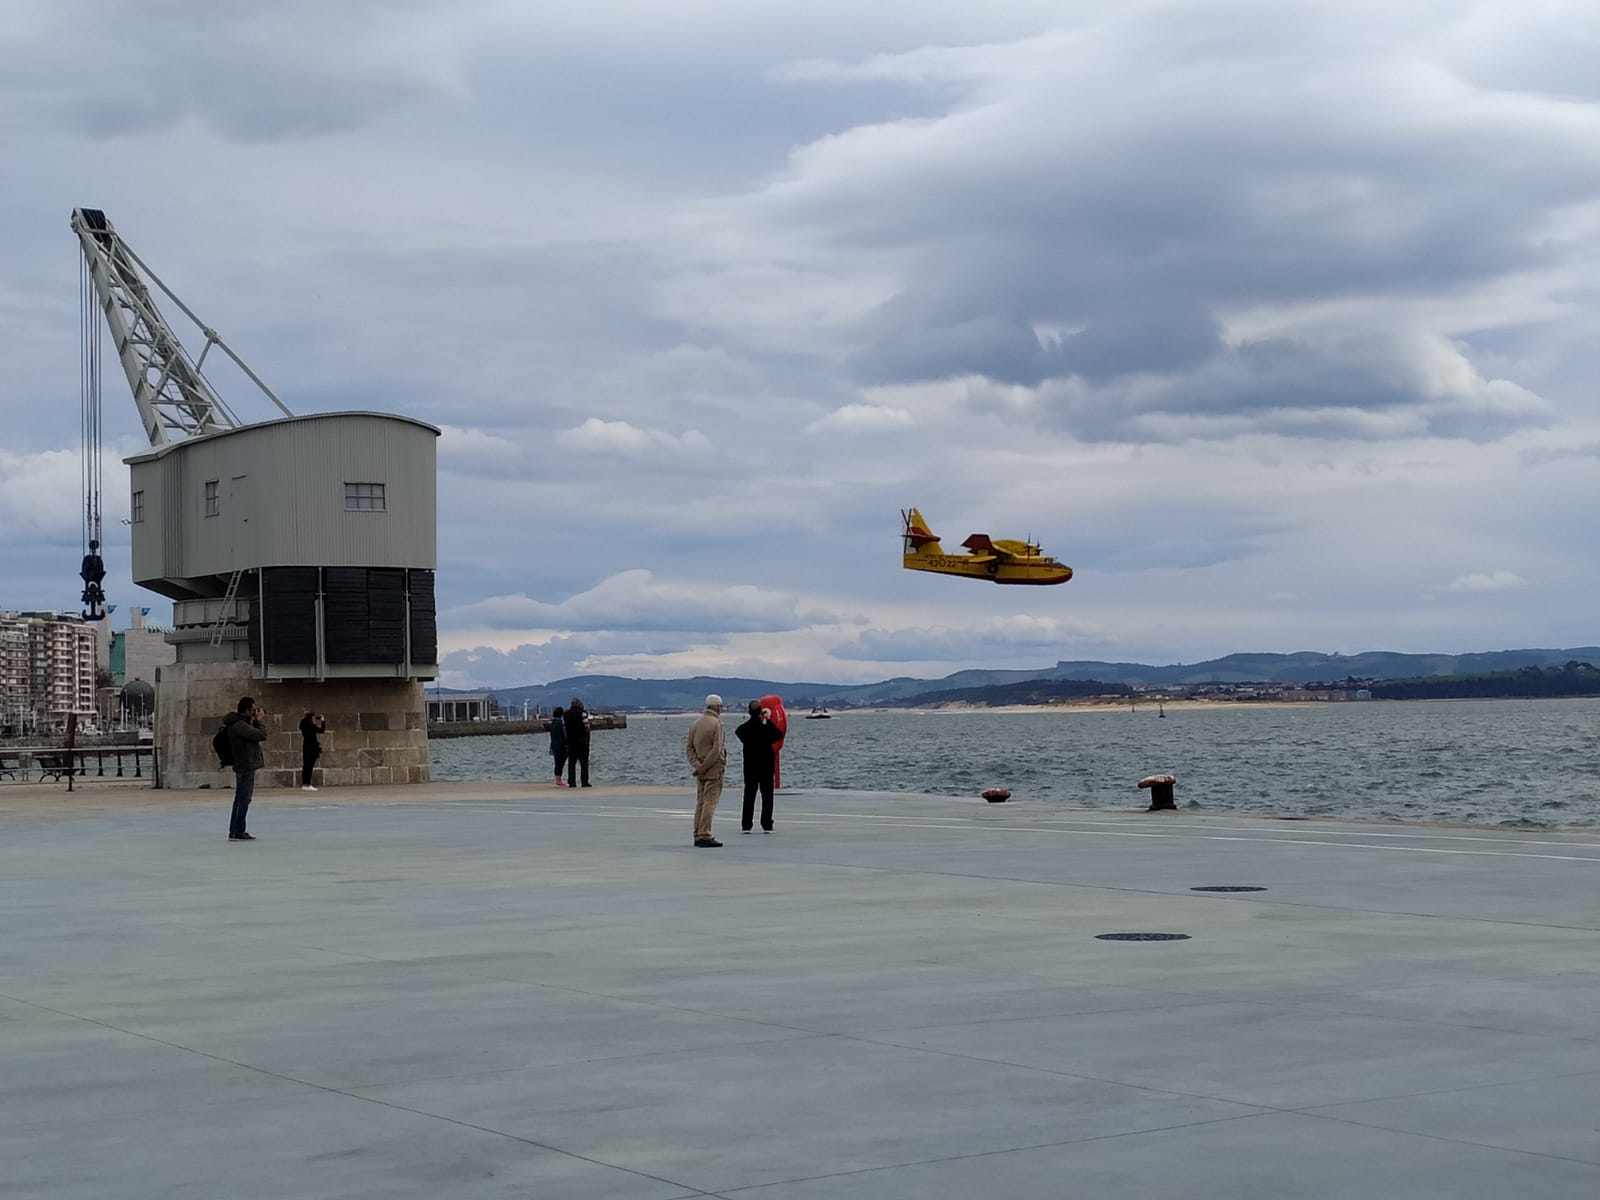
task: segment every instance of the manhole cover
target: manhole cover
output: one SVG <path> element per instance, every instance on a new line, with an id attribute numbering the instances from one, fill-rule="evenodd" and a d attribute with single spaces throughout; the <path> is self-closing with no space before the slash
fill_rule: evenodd
<path id="1" fill-rule="evenodd" d="M 1259 892 L 1267 890 L 1267 888 L 1258 886 L 1209 885 L 1191 887 L 1189 890 L 1204 892 L 1230 893 Z"/>
<path id="2" fill-rule="evenodd" d="M 1128 941 L 1163 941 L 1188 940 L 1190 935 L 1181 933 L 1159 932 L 1128 932 L 1124 933 L 1105 933 L 1095 936 L 1097 940 Z"/>

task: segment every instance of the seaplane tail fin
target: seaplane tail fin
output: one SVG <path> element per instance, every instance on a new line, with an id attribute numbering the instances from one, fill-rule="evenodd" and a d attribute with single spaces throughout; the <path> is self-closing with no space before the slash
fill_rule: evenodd
<path id="1" fill-rule="evenodd" d="M 905 551 L 907 555 L 925 553 L 943 553 L 938 537 L 931 532 L 926 521 L 916 508 L 902 511 Z"/>

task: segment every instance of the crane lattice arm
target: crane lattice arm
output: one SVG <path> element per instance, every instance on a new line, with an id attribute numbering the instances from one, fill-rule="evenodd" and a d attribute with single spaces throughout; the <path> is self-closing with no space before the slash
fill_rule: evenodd
<path id="1" fill-rule="evenodd" d="M 160 281 L 117 234 L 101 210 L 81 208 L 73 211 L 72 226 L 78 236 L 96 303 L 104 314 L 150 445 L 161 446 L 176 437 L 196 436 L 238 427 L 240 423 L 208 383 L 200 369 L 212 345 L 219 346 L 288 417 L 294 415 L 231 349 Z M 204 334 L 206 343 L 198 359 L 192 359 L 156 306 L 145 278 L 155 283 Z"/>
<path id="2" fill-rule="evenodd" d="M 174 439 L 231 430 L 241 424 L 206 380 L 201 369 L 211 347 L 216 344 L 287 417 L 294 415 L 253 371 L 162 282 L 119 237 L 101 209 L 75 208 L 70 222 L 82 248 L 82 397 L 81 416 L 84 498 L 83 614 L 86 620 L 97 621 L 105 617 L 105 567 L 101 553 L 101 441 L 100 328 L 93 314 L 96 309 L 103 313 L 150 444 L 159 447 Z M 192 359 L 155 304 L 145 278 L 158 286 L 204 334 L 205 346 L 197 359 Z"/>

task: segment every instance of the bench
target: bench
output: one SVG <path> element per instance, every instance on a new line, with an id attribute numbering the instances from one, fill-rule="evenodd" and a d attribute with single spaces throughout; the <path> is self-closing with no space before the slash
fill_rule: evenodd
<path id="1" fill-rule="evenodd" d="M 81 772 L 81 768 L 76 765 L 75 754 L 45 754 L 37 756 L 35 763 L 41 783 L 53 779 L 58 782 L 63 779 L 70 779 Z"/>

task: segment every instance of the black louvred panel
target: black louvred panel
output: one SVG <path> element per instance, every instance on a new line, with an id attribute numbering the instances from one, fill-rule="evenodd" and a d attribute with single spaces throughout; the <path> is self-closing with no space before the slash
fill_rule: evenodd
<path id="1" fill-rule="evenodd" d="M 316 601 L 317 573 L 315 568 L 280 567 L 264 569 L 262 577 L 262 622 L 266 643 L 257 655 L 257 660 L 281 664 L 310 664 L 316 661 Z M 261 631 L 259 626 L 251 640 L 254 647 L 259 644 Z"/>
<path id="2" fill-rule="evenodd" d="M 399 663 L 404 661 L 406 628 L 406 596 L 404 571 L 400 569 L 371 568 L 367 570 L 368 592 L 368 662 Z"/>
<path id="3" fill-rule="evenodd" d="M 331 567 L 324 570 L 324 623 L 326 659 L 331 664 L 358 664 L 372 661 L 368 654 L 368 604 L 366 568 Z"/>
<path id="4" fill-rule="evenodd" d="M 411 627 L 411 662 L 418 664 L 435 664 L 437 660 L 437 636 L 436 605 L 434 592 L 435 576 L 433 570 L 413 569 L 409 573 Z"/>

